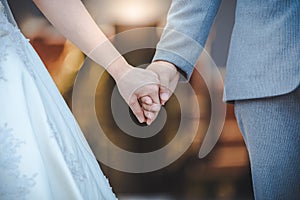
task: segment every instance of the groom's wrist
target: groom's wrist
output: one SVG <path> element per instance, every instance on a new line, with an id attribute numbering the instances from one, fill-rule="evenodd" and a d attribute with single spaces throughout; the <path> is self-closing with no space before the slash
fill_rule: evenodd
<path id="1" fill-rule="evenodd" d="M 164 60 L 156 60 L 152 62 L 155 63 L 162 65 L 160 66 L 167 66 L 173 70 L 175 70 L 181 74 L 181 76 L 184 78 L 182 79 L 186 79 L 188 75 L 187 74 L 187 73 L 180 68 L 175 65 L 174 63 Z"/>
<path id="2" fill-rule="evenodd" d="M 173 63 L 166 61 L 162 60 L 159 60 L 152 62 L 155 63 L 161 66 L 162 67 L 167 67 L 173 70 L 176 70 L 177 72 L 177 68 Z"/>

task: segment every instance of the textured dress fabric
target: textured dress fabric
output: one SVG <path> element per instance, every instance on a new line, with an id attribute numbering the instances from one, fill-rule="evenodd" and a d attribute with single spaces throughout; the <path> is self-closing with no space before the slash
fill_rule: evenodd
<path id="1" fill-rule="evenodd" d="M 40 59 L 30 44 L 17 27 L 9 20 L 10 12 L 6 0 L 0 0 L 0 7 L 0 196 L 0 200 L 27 199 L 92 199 L 116 199 L 108 182 L 101 170 L 75 119 Z"/>

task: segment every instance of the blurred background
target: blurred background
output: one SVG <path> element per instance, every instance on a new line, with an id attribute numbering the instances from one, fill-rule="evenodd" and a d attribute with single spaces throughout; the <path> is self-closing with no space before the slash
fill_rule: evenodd
<path id="1" fill-rule="evenodd" d="M 202 159 L 197 156 L 210 121 L 210 108 L 211 104 L 207 86 L 199 73 L 195 72 L 190 81 L 196 95 L 201 113 L 199 118 L 190 119 L 200 122 L 196 136 L 188 150 L 177 160 L 165 168 L 152 172 L 138 174 L 122 172 L 111 168 L 99 162 L 104 173 L 108 178 L 115 192 L 119 199 L 138 200 L 147 199 L 163 200 L 230 199 L 253 199 L 252 189 L 248 157 L 243 139 L 240 133 L 234 116 L 233 105 L 228 104 L 225 123 L 221 136 L 217 144 L 209 155 Z M 176 133 L 180 119 L 180 110 L 178 100 L 173 96 L 165 107 L 168 116 L 164 125 L 158 134 L 153 137 L 145 139 L 137 139 L 124 134 L 115 121 L 111 109 L 111 98 L 115 85 L 114 81 L 103 69 L 87 59 L 81 51 L 58 33 L 54 29 L 38 10 L 31 1 L 16 1 L 10 0 L 9 2 L 17 22 L 21 30 L 37 51 L 71 109 L 74 82 L 79 71 L 85 70 L 85 81 L 78 86 L 83 90 L 91 84 L 89 81 L 95 70 L 102 70 L 103 74 L 96 89 L 95 100 L 95 108 L 98 120 L 106 134 L 114 143 L 123 148 L 135 152 L 148 152 L 162 147 L 170 142 Z M 121 43 L 125 45 L 149 40 L 157 42 L 161 34 L 160 28 L 164 27 L 171 0 L 85 0 L 84 3 L 97 23 L 108 37 L 110 37 L 117 47 Z M 234 18 L 235 0 L 223 0 L 207 41 L 206 49 L 224 77 L 226 71 L 226 60 Z M 129 52 L 124 55 L 129 63 L 136 66 L 151 62 L 155 49 L 146 48 Z M 79 106 L 75 115 L 84 133 L 89 132 L 89 113 Z M 114 41 L 113 36 L 126 31 L 145 27 L 157 27 L 157 31 L 149 32 L 128 34 L 123 41 Z M 184 91 L 178 91 L 183 93 L 184 101 L 188 105 L 191 93 Z M 205 57 L 199 60 L 198 65 L 205 67 L 208 63 Z M 215 85 L 213 89 L 218 92 L 222 92 L 222 85 Z M 134 117 L 130 118 L 138 125 Z"/>

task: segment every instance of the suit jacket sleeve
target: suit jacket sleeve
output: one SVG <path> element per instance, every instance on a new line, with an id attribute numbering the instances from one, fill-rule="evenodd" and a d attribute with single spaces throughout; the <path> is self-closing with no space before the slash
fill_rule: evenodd
<path id="1" fill-rule="evenodd" d="M 194 66 L 198 59 L 207 39 L 211 27 L 221 2 L 221 0 L 173 0 L 167 18 L 167 23 L 157 47 L 153 61 L 162 60 L 172 63 L 180 69 L 184 73 L 185 78 L 189 79 L 193 71 Z"/>

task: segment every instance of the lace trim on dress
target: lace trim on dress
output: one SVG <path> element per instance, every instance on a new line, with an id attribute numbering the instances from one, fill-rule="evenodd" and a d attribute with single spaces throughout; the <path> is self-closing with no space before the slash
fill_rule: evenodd
<path id="1" fill-rule="evenodd" d="M 28 44 L 24 43 L 30 41 L 24 38 L 24 37 L 17 26 L 9 22 L 5 10 L 4 5 L 3 7 L 1 0 L 0 2 L 0 54 L 0 79 L 5 79 L 3 73 L 3 65 L 1 65 L 1 62 L 5 61 L 7 56 L 7 49 L 12 46 L 14 47 L 17 53 L 20 57 L 24 63 L 27 69 L 27 70 L 34 79 L 36 78 L 31 67 L 32 64 L 27 54 L 25 49 Z M 2 74 L 1 76 L 1 72 L 2 70 Z"/>
<path id="2" fill-rule="evenodd" d="M 73 176 L 75 181 L 84 181 L 87 177 L 86 173 L 85 175 L 85 171 L 82 166 L 81 164 L 80 166 L 77 156 L 76 156 L 65 148 L 58 132 L 56 128 L 52 122 L 48 119 L 48 123 L 52 133 L 53 133 L 53 137 L 54 137 L 57 143 L 63 154 L 65 160 Z"/>
<path id="3" fill-rule="evenodd" d="M 18 153 L 17 149 L 25 142 L 19 140 L 15 138 L 12 132 L 13 130 L 8 128 L 6 123 L 3 127 L 0 127 L 0 181 L 0 199 L 25 199 L 25 196 L 29 193 L 31 188 L 36 184 L 34 179 L 37 175 L 36 173 L 30 177 L 26 175 L 20 173 L 19 165 L 22 158 Z"/>
<path id="4" fill-rule="evenodd" d="M 5 59 L 7 55 L 5 54 L 7 54 L 5 50 L 7 47 L 4 42 L 3 43 L 1 39 L 0 40 L 1 41 L 0 48 L 0 82 L 1 80 L 4 81 L 8 81 L 5 78 L 4 72 L 1 64 L 2 61 L 5 60 Z M 1 2 L 0 0 L 0 38 L 8 34 L 9 33 L 4 30 L 2 30 L 1 25 L 2 24 L 4 24 L 4 7 Z"/>

